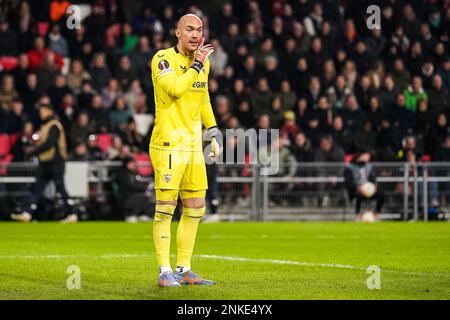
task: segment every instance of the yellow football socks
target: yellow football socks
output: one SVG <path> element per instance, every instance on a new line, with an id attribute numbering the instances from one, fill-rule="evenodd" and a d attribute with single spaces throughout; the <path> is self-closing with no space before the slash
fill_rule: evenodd
<path id="1" fill-rule="evenodd" d="M 189 208 L 183 207 L 183 212 L 177 231 L 177 262 L 176 266 L 182 266 L 187 269 L 189 269 L 197 232 L 199 222 L 204 215 L 206 210 L 206 207 L 200 208 Z"/>
<path id="2" fill-rule="evenodd" d="M 172 205 L 165 204 L 163 205 L 156 205 L 156 207 L 153 225 L 153 236 L 154 242 L 157 261 L 159 267 L 170 267 L 170 261 L 169 257 L 170 253 L 170 248 L 171 222 L 173 215 L 174 211 L 176 207 Z"/>

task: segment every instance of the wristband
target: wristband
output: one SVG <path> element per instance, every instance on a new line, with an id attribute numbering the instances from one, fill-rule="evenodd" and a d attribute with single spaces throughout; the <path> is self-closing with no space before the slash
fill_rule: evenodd
<path id="1" fill-rule="evenodd" d="M 198 74 L 203 67 L 203 64 L 200 62 L 196 60 L 190 67 L 191 68 L 192 68 L 198 72 Z"/>

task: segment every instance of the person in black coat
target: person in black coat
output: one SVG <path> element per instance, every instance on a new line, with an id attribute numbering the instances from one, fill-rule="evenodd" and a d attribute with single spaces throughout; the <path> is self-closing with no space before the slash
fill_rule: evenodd
<path id="1" fill-rule="evenodd" d="M 84 162 L 92 160 L 89 153 L 86 145 L 85 142 L 81 141 L 77 141 L 76 143 L 75 141 L 74 147 L 72 151 L 69 156 L 69 161 L 80 162 Z"/>
<path id="2" fill-rule="evenodd" d="M 107 85 L 112 76 L 111 72 L 108 68 L 106 64 L 106 59 L 104 53 L 97 53 L 94 57 L 92 62 L 92 66 L 89 70 L 89 74 L 90 74 L 92 79 L 91 81 L 92 85 L 97 91 L 101 91 L 101 89 Z"/>
<path id="3" fill-rule="evenodd" d="M 365 152 L 369 151 L 372 152 L 375 148 L 377 135 L 376 134 L 373 130 L 372 123 L 371 121 L 366 120 L 361 130 L 355 135 L 354 142 L 354 150 L 357 152 Z"/>
<path id="4" fill-rule="evenodd" d="M 21 131 L 24 124 L 28 119 L 27 115 L 24 112 L 24 107 L 22 101 L 17 98 L 13 100 L 12 104 L 12 108 L 9 113 L 7 117 L 7 123 L 8 133 L 12 134 L 16 134 L 20 132 Z"/>
<path id="5" fill-rule="evenodd" d="M 432 160 L 436 162 L 450 162 L 450 134 L 448 134 L 444 141 L 440 146 L 434 153 Z M 435 169 L 434 174 L 437 176 L 441 176 L 446 177 L 450 176 L 450 170 L 448 166 L 442 166 L 442 168 Z M 439 182 L 438 185 L 437 194 L 445 194 L 445 190 L 450 190 L 450 182 Z M 446 201 L 448 204 L 450 200 L 450 196 L 447 191 Z M 440 189 L 443 192 L 439 192 Z"/>
<path id="6" fill-rule="evenodd" d="M 411 134 L 413 129 L 416 124 L 416 119 L 414 113 L 406 108 L 406 103 L 405 96 L 401 93 L 397 95 L 396 102 L 393 107 L 389 110 L 387 112 L 388 117 L 393 125 L 398 127 L 403 135 Z"/>
<path id="7" fill-rule="evenodd" d="M 77 96 L 78 108 L 87 110 L 91 104 L 92 99 L 95 93 L 91 83 L 87 80 L 83 80 L 81 84 L 81 91 Z"/>
<path id="8" fill-rule="evenodd" d="M 311 75 L 309 69 L 308 63 L 306 59 L 302 57 L 297 60 L 296 67 L 289 70 L 289 80 L 293 85 L 294 90 L 296 91 L 297 95 L 301 96 L 306 95 Z"/>
<path id="9" fill-rule="evenodd" d="M 345 127 L 348 128 L 351 133 L 356 133 L 361 127 L 365 119 L 365 115 L 363 111 L 359 107 L 358 102 L 354 94 L 351 94 L 346 97 L 345 108 L 339 111 L 340 114 L 344 120 Z"/>
<path id="10" fill-rule="evenodd" d="M 69 94 L 73 93 L 72 92 L 71 88 L 67 85 L 66 80 L 66 78 L 62 75 L 57 75 L 53 84 L 48 88 L 47 93 L 49 97 L 51 102 L 55 107 L 55 108 L 59 108 L 63 100 L 64 95 Z"/>
<path id="11" fill-rule="evenodd" d="M 294 144 L 292 145 L 291 149 L 298 162 L 312 162 L 313 160 L 313 149 L 310 141 L 306 136 L 305 134 L 301 132 L 296 135 L 294 140 Z"/>
<path id="12" fill-rule="evenodd" d="M 428 148 L 428 151 L 432 154 L 437 150 L 438 150 L 442 143 L 450 133 L 450 126 L 447 117 L 444 113 L 440 113 L 435 119 L 434 123 L 431 125 L 429 133 L 426 144 Z"/>
<path id="13" fill-rule="evenodd" d="M 358 72 L 362 74 L 366 73 L 369 69 L 372 63 L 372 57 L 370 53 L 368 51 L 365 43 L 362 40 L 357 42 L 354 48 L 354 51 L 352 55 L 352 59 L 355 63 L 357 67 Z"/>
<path id="14" fill-rule="evenodd" d="M 376 159 L 382 161 L 391 161 L 395 160 L 395 154 L 401 147 L 402 134 L 398 128 L 392 125 L 390 119 L 386 117 L 382 119 L 379 132 L 378 131 L 376 145 L 377 154 Z"/>
<path id="15" fill-rule="evenodd" d="M 375 93 L 371 85 L 371 81 L 369 77 L 367 76 L 362 76 L 361 79 L 357 85 L 355 85 L 355 95 L 362 110 L 366 112 L 369 110 L 370 99 Z"/>
<path id="16" fill-rule="evenodd" d="M 343 162 L 345 154 L 343 149 L 338 145 L 334 141 L 331 135 L 323 135 L 320 139 L 320 145 L 318 149 L 314 153 L 314 162 Z"/>
<path id="17" fill-rule="evenodd" d="M 94 95 L 91 102 L 91 106 L 89 110 L 89 116 L 92 122 L 92 124 L 96 133 L 105 132 L 107 132 L 109 127 L 109 115 L 106 109 L 103 108 L 103 106 L 102 99 L 100 95 Z"/>
<path id="18" fill-rule="evenodd" d="M 430 107 L 430 111 L 434 112 L 436 114 L 440 112 L 448 112 L 450 109 L 450 94 L 443 84 L 442 78 L 440 74 L 435 74 L 432 79 L 432 84 L 431 88 L 427 91 L 428 95 L 428 102 Z"/>
<path id="19" fill-rule="evenodd" d="M 142 176 L 137 172 L 137 164 L 135 160 L 131 158 L 125 158 L 123 161 L 123 165 L 119 170 L 117 174 L 116 181 L 119 189 L 120 199 L 123 199 L 122 206 L 127 222 L 136 222 L 139 216 L 141 216 L 141 220 L 148 219 L 146 218 L 142 219 L 142 216 L 147 217 L 151 216 L 154 204 L 151 197 L 147 191 L 149 183 L 144 181 Z"/>
<path id="20" fill-rule="evenodd" d="M 0 18 L 0 56 L 16 56 L 18 52 L 18 37 L 16 33 L 12 30 L 10 30 L 9 23 L 7 19 L 2 15 Z"/>
<path id="21" fill-rule="evenodd" d="M 318 148 L 320 143 L 320 139 L 323 134 L 323 133 L 320 129 L 319 123 L 319 119 L 315 111 L 310 111 L 308 115 L 307 116 L 307 125 L 304 129 L 304 131 L 307 137 L 311 142 L 313 148 Z"/>
<path id="22" fill-rule="evenodd" d="M 37 112 L 34 106 L 39 99 L 42 93 L 38 86 L 38 78 L 36 73 L 30 73 L 27 75 L 25 87 L 22 91 L 20 95 L 22 100 L 24 104 L 24 107 L 27 113 L 36 113 L 35 116 L 37 119 Z"/>
<path id="23" fill-rule="evenodd" d="M 30 72 L 29 69 L 29 61 L 28 56 L 24 53 L 22 53 L 19 57 L 18 64 L 16 68 L 14 69 L 12 73 L 14 77 L 14 81 L 17 89 L 21 94 L 23 91 L 26 87 L 27 77 Z"/>
<path id="24" fill-rule="evenodd" d="M 440 162 L 450 162 L 450 133 L 445 139 L 441 145 L 435 152 L 433 156 L 433 161 Z"/>
<path id="25" fill-rule="evenodd" d="M 333 121 L 333 126 L 331 130 L 331 134 L 336 144 L 340 146 L 344 149 L 345 153 L 349 153 L 352 151 L 353 143 L 353 139 L 354 139 L 350 132 L 345 128 L 343 120 L 341 116 L 336 116 Z"/>
<path id="26" fill-rule="evenodd" d="M 307 53 L 306 58 L 310 67 L 311 73 L 315 75 L 320 75 L 323 71 L 323 66 L 325 61 L 327 57 L 327 53 L 323 51 L 321 38 L 317 37 L 312 40 L 311 48 L 309 52 Z"/>
<path id="27" fill-rule="evenodd" d="M 246 128 L 250 128 L 254 127 L 256 121 L 255 116 L 250 105 L 250 102 L 247 100 L 242 100 L 236 107 L 236 108 L 233 113 L 238 118 L 240 123 Z"/>
<path id="28" fill-rule="evenodd" d="M 415 131 L 418 135 L 425 136 L 428 134 L 432 120 L 432 114 L 429 109 L 428 102 L 428 101 L 424 99 L 420 99 L 418 102 L 418 107 L 415 115 L 416 117 L 416 124 Z"/>
<path id="29" fill-rule="evenodd" d="M 234 10 L 233 5 L 229 2 L 227 2 L 223 4 L 221 12 L 217 14 L 217 15 L 214 20 L 215 29 L 214 27 L 214 29 L 218 35 L 220 35 L 226 33 L 230 25 L 238 23 L 238 21 L 235 15 L 234 14 Z"/>
<path id="30" fill-rule="evenodd" d="M 319 148 L 315 150 L 313 158 L 314 162 L 318 162 L 322 163 L 326 162 L 343 163 L 345 155 L 344 150 L 339 146 L 335 144 L 331 135 L 325 135 L 320 138 L 320 144 Z M 331 178 L 329 182 L 319 183 L 316 184 L 318 198 L 320 206 L 327 206 L 329 203 L 330 197 L 332 190 L 336 191 L 339 186 L 333 177 L 337 177 L 342 175 L 340 168 L 333 167 L 323 169 L 322 174 L 324 174 Z"/>
<path id="31" fill-rule="evenodd" d="M 376 132 L 378 131 L 381 124 L 381 120 L 383 119 L 384 115 L 384 110 L 381 106 L 379 97 L 374 95 L 370 98 L 369 103 L 369 110 L 365 113 L 366 117 L 367 120 L 371 122 L 373 130 Z"/>
<path id="32" fill-rule="evenodd" d="M 395 99 L 398 93 L 393 77 L 390 74 L 385 77 L 383 84 L 383 86 L 381 89 L 379 94 L 381 106 L 382 106 L 384 110 L 388 110 L 391 108 L 395 101 Z"/>
<path id="33" fill-rule="evenodd" d="M 319 119 L 319 126 L 322 132 L 327 133 L 331 130 L 332 121 L 334 113 L 334 111 L 331 107 L 328 99 L 327 96 L 323 95 L 318 99 L 317 108 L 315 111 Z"/>
<path id="34" fill-rule="evenodd" d="M 138 152 L 144 150 L 144 146 L 145 142 L 144 137 L 138 132 L 137 127 L 135 120 L 131 117 L 130 117 L 125 127 L 119 131 L 119 135 L 120 135 L 124 143 L 125 144 L 129 146 L 133 152 Z"/>
<path id="35" fill-rule="evenodd" d="M 12 149 L 13 159 L 14 162 L 20 162 L 28 160 L 26 156 L 26 150 L 30 149 L 34 144 L 32 137 L 33 136 L 34 128 L 32 122 L 29 121 L 24 123 L 22 130 L 19 134 L 17 141 L 14 145 Z"/>

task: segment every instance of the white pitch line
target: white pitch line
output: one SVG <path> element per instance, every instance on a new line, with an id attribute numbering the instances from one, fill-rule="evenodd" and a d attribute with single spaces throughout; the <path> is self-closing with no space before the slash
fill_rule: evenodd
<path id="1" fill-rule="evenodd" d="M 81 254 L 77 255 L 58 255 L 52 254 L 54 255 L 0 255 L 0 259 L 26 259 L 24 260 L 31 259 L 61 259 L 84 258 L 98 258 L 105 259 L 126 258 L 135 258 L 146 257 L 150 257 L 153 255 L 145 254 L 116 254 L 94 255 L 85 255 Z"/>
<path id="2" fill-rule="evenodd" d="M 202 259 L 234 261 L 261 263 L 283 265 L 293 265 L 309 267 L 318 267 L 344 269 L 366 271 L 367 267 L 330 263 L 323 263 L 307 262 L 287 260 L 266 259 L 248 258 L 242 257 L 226 256 L 203 254 L 198 254 L 193 256 Z M 115 254 L 93 255 L 54 255 L 0 255 L 0 260 L 5 259 L 63 259 L 86 258 L 116 259 L 119 258 L 149 258 L 153 256 L 149 254 Z M 404 274 L 404 275 L 425 276 L 439 276 L 450 277 L 450 273 L 430 273 L 426 272 L 404 271 L 397 270 L 381 269 L 382 272 Z"/>
<path id="3" fill-rule="evenodd" d="M 283 260 L 261 259 L 226 256 L 201 254 L 193 256 L 200 258 L 217 260 L 240 261 L 245 262 L 266 263 L 270 264 L 287 265 L 294 265 L 310 267 L 317 267 L 334 268 L 343 269 L 362 270 L 366 271 L 368 267 L 355 266 L 343 264 L 325 263 L 302 262 L 300 261 Z M 430 276 L 446 276 L 450 277 L 450 273 L 430 273 L 424 272 L 406 271 L 383 269 L 380 270 L 383 272 L 404 274 L 407 275 Z"/>
<path id="4" fill-rule="evenodd" d="M 195 255 L 195 257 L 207 259 L 222 260 L 236 261 L 249 262 L 264 263 L 286 265 L 294 265 L 314 267 L 321 267 L 336 268 L 347 269 L 362 270 L 366 270 L 366 268 L 348 265 L 340 264 L 335 264 L 313 263 L 296 261 L 286 260 L 259 259 L 253 258 L 249 258 L 226 256 L 212 255 L 202 254 L 198 254 L 200 255 Z"/>

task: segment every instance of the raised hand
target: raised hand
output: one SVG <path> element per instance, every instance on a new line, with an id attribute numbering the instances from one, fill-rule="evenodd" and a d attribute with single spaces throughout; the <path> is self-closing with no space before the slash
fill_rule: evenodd
<path id="1" fill-rule="evenodd" d="M 201 63 L 204 64 L 206 60 L 214 51 L 213 45 L 209 44 L 204 45 L 205 38 L 203 37 L 199 40 L 199 44 L 198 48 L 195 53 L 195 59 L 196 61 Z"/>

